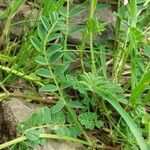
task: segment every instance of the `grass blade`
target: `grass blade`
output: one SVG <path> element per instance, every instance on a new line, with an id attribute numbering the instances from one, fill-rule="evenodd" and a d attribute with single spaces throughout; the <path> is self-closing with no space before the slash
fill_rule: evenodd
<path id="1" fill-rule="evenodd" d="M 106 93 L 105 91 L 103 92 L 101 91 L 96 93 L 99 94 L 101 96 L 111 104 L 117 111 L 122 117 L 127 124 L 130 129 L 130 130 L 134 136 L 141 150 L 148 150 L 146 142 L 145 143 L 143 136 L 142 138 L 142 134 L 139 129 L 137 125 L 133 120 L 130 115 L 126 112 L 116 100 L 110 93 Z M 101 94 L 100 94 L 98 93 L 104 93 L 103 97 Z"/>
<path id="2" fill-rule="evenodd" d="M 134 108 L 137 103 L 138 102 L 137 99 L 142 93 L 147 86 L 149 85 L 150 81 L 150 64 L 149 64 L 147 69 L 143 76 L 136 87 L 132 90 L 130 100 L 129 101 L 132 105 L 133 107 L 134 105 Z"/>

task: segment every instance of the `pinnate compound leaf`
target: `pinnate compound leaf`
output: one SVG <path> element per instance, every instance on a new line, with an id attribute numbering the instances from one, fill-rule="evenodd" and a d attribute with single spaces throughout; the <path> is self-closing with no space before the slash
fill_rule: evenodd
<path id="1" fill-rule="evenodd" d="M 98 3 L 97 5 L 97 9 L 102 10 L 100 11 L 105 10 L 111 7 L 111 5 L 110 4 L 102 3 Z"/>
<path id="2" fill-rule="evenodd" d="M 105 29 L 105 24 L 104 23 L 100 23 L 96 18 L 91 18 L 93 19 L 89 19 L 87 22 L 87 30 L 92 32 L 95 33 L 100 33 L 104 31 Z"/>
<path id="3" fill-rule="evenodd" d="M 56 76 L 64 74 L 64 73 L 69 67 L 69 63 L 67 62 L 63 64 L 59 64 L 56 68 L 54 73 Z"/>
<path id="4" fill-rule="evenodd" d="M 101 128 L 103 126 L 104 122 L 100 120 L 96 121 L 95 120 L 95 125 L 97 128 Z"/>
<path id="5" fill-rule="evenodd" d="M 31 149 L 32 149 L 36 148 L 39 144 L 39 139 L 35 140 L 37 141 L 33 141 L 27 140 L 26 143 L 30 148 Z"/>
<path id="6" fill-rule="evenodd" d="M 67 0 L 61 0 L 57 2 L 55 9 L 56 11 L 59 10 L 60 10 L 60 9 L 64 4 L 66 1 Z"/>
<path id="7" fill-rule="evenodd" d="M 70 136 L 70 132 L 68 128 L 66 127 L 61 127 L 63 128 L 59 128 L 54 132 L 57 134 L 63 136 Z"/>
<path id="8" fill-rule="evenodd" d="M 38 144 L 41 145 L 45 145 L 46 143 L 46 139 L 43 138 L 39 138 L 38 140 Z M 38 130 L 40 134 L 45 134 L 45 132 L 44 128 L 41 128 Z"/>
<path id="9" fill-rule="evenodd" d="M 65 30 L 65 25 L 63 21 L 58 21 L 60 22 L 57 22 L 55 26 L 52 28 L 52 32 L 56 32 Z"/>
<path id="10" fill-rule="evenodd" d="M 74 121 L 72 116 L 69 112 L 66 117 L 67 118 L 67 122 L 71 124 L 75 123 L 74 122 Z"/>
<path id="11" fill-rule="evenodd" d="M 85 10 L 85 7 L 81 5 L 77 5 L 76 7 L 70 10 L 69 17 L 71 17 L 71 18 L 77 15 L 78 15 Z"/>
<path id="12" fill-rule="evenodd" d="M 51 110 L 47 107 L 44 107 L 43 109 L 44 113 L 43 116 L 45 119 L 45 124 L 53 122 L 52 121 L 52 114 Z"/>
<path id="13" fill-rule="evenodd" d="M 66 51 L 68 52 L 65 52 L 63 56 L 64 56 L 64 58 L 70 62 L 74 61 L 75 59 L 76 61 L 76 54 L 75 56 L 74 52 Z"/>
<path id="14" fill-rule="evenodd" d="M 27 139 L 31 141 L 35 141 L 39 139 L 39 132 L 35 130 L 30 130 L 28 131 L 27 131 L 26 135 Z"/>
<path id="15" fill-rule="evenodd" d="M 45 124 L 45 120 L 43 112 L 43 108 L 39 109 L 36 113 L 37 117 L 37 123 L 38 125 L 42 125 Z"/>
<path id="16" fill-rule="evenodd" d="M 35 49 L 40 52 L 42 51 L 42 45 L 40 41 L 36 38 L 32 36 L 30 39 L 31 42 Z"/>
<path id="17" fill-rule="evenodd" d="M 81 113 L 78 117 L 78 119 L 82 125 L 83 125 L 88 129 L 89 129 L 93 130 L 95 126 L 95 124 L 97 120 L 97 115 L 95 113 L 89 112 L 85 112 L 87 113 Z"/>
<path id="18" fill-rule="evenodd" d="M 83 31 L 85 27 L 84 25 L 78 25 L 74 27 L 72 27 L 70 28 L 68 33 L 70 36 L 78 33 Z"/>
<path id="19" fill-rule="evenodd" d="M 62 109 L 65 105 L 63 101 L 58 101 L 56 105 L 54 105 L 51 109 L 53 114 L 58 112 L 62 110 Z"/>
<path id="20" fill-rule="evenodd" d="M 61 18 L 60 18 L 58 13 L 56 11 L 52 13 L 51 13 L 49 17 L 50 23 L 54 26 L 51 28 L 52 32 L 54 32 L 61 31 L 65 29 L 65 25 Z"/>
<path id="21" fill-rule="evenodd" d="M 17 129 L 20 133 L 25 133 L 26 130 L 30 128 L 30 125 L 26 122 L 22 122 L 18 124 Z"/>
<path id="22" fill-rule="evenodd" d="M 18 143 L 14 145 L 9 149 L 11 150 L 29 150 L 29 146 L 24 142 L 19 142 L 21 143 Z"/>
<path id="23" fill-rule="evenodd" d="M 81 129 L 77 126 L 72 126 L 69 128 L 70 134 L 70 136 L 76 138 L 76 137 L 81 135 L 82 133 Z"/>
<path id="24" fill-rule="evenodd" d="M 54 123 L 63 124 L 66 122 L 66 118 L 65 114 L 61 111 L 57 112 L 59 113 L 52 114 L 52 123 L 56 124 Z"/>
<path id="25" fill-rule="evenodd" d="M 48 32 L 50 28 L 50 25 L 48 19 L 44 16 L 42 16 L 41 19 L 43 25 Z"/>
<path id="26" fill-rule="evenodd" d="M 49 108 L 48 107 L 45 107 L 38 109 L 38 111 L 34 112 L 28 119 L 26 122 L 29 124 L 27 125 L 33 126 L 42 125 L 46 124 L 51 123 L 51 119 L 52 121 L 51 116 L 51 112 Z"/>
<path id="27" fill-rule="evenodd" d="M 41 56 L 37 56 L 35 60 L 38 64 L 43 65 L 48 65 L 47 61 L 46 61 L 45 57 Z"/>
<path id="28" fill-rule="evenodd" d="M 94 124 L 92 120 L 91 121 L 92 117 L 92 113 L 90 112 L 86 113 L 83 113 L 79 115 L 78 119 L 82 125 L 83 125 L 87 128 L 89 129 L 89 128 L 93 129 L 94 128 Z M 91 118 L 90 116 L 91 114 Z"/>
<path id="29" fill-rule="evenodd" d="M 48 38 L 47 42 L 49 42 L 60 38 L 61 36 L 62 38 L 62 34 L 58 33 L 51 33 Z"/>
<path id="30" fill-rule="evenodd" d="M 63 53 L 59 51 L 56 51 L 53 53 L 54 54 L 49 57 L 49 62 L 50 64 L 54 64 L 58 62 L 57 61 L 63 56 Z"/>
<path id="31" fill-rule="evenodd" d="M 131 131 L 137 141 L 138 145 L 139 145 L 141 150 L 148 150 L 147 145 L 143 137 L 142 136 L 141 132 L 139 128 L 136 123 L 135 123 L 133 118 L 124 110 L 118 102 L 118 99 L 116 97 L 116 93 L 112 92 L 114 90 L 110 89 L 108 91 L 108 89 L 110 85 L 106 84 L 96 75 L 90 73 L 90 74 L 85 73 L 84 78 L 85 84 L 87 85 L 89 85 L 85 88 L 89 91 L 93 92 L 97 94 L 105 100 L 109 102 L 117 111 L 120 114 L 127 124 Z M 87 123 L 89 119 L 88 115 L 85 116 L 81 114 L 78 119 L 79 119 L 83 125 Z M 116 89 L 118 89 L 117 86 L 112 86 Z M 106 91 L 105 85 L 108 85 Z M 84 119 L 84 118 L 88 118 L 86 119 Z M 83 119 L 82 121 L 82 117 Z"/>
<path id="32" fill-rule="evenodd" d="M 52 76 L 49 70 L 45 69 L 46 68 L 43 68 L 36 70 L 36 74 L 42 77 L 49 78 L 53 77 Z"/>
<path id="33" fill-rule="evenodd" d="M 39 144 L 41 145 L 45 145 L 46 143 L 46 139 L 42 138 L 41 137 L 38 141 Z"/>
<path id="34" fill-rule="evenodd" d="M 49 15 L 49 19 L 51 24 L 54 24 L 59 21 L 59 14 L 55 11 Z"/>
<path id="35" fill-rule="evenodd" d="M 42 23 L 39 23 L 38 28 L 38 34 L 40 38 L 42 41 L 46 39 L 44 38 L 46 38 L 48 33 L 47 32 L 47 31 Z"/>
<path id="36" fill-rule="evenodd" d="M 64 47 L 62 45 L 58 44 L 54 44 L 48 48 L 47 51 L 49 62 L 51 64 L 56 63 L 63 55 L 62 51 L 60 50 Z"/>
<path id="37" fill-rule="evenodd" d="M 80 108 L 84 108 L 84 106 L 82 105 L 83 104 L 78 101 L 71 101 L 67 103 L 69 104 L 68 105 L 72 108 L 77 108 L 75 109 Z"/>
<path id="38" fill-rule="evenodd" d="M 43 85 L 39 90 L 39 91 L 44 92 L 54 92 L 58 90 L 59 89 L 55 86 L 57 85 L 51 84 L 46 84 L 48 85 Z"/>
<path id="39" fill-rule="evenodd" d="M 60 50 L 64 47 L 60 44 L 54 44 L 48 48 L 48 52 L 52 52 L 57 50 Z M 52 54 L 53 54 L 54 53 L 52 53 Z"/>
<path id="40" fill-rule="evenodd" d="M 38 116 L 36 112 L 35 112 L 28 118 L 28 122 L 30 126 L 36 126 L 38 123 Z"/>

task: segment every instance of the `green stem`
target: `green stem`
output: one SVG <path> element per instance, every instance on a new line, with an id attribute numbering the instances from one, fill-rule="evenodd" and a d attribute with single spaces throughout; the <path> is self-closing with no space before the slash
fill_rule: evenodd
<path id="1" fill-rule="evenodd" d="M 15 139 L 0 145 L 0 149 L 2 149 L 6 148 L 15 144 L 26 140 L 27 138 L 25 136 L 21 136 L 21 137 Z"/>
<path id="2" fill-rule="evenodd" d="M 93 41 L 93 33 L 91 31 L 90 36 L 90 45 L 91 57 L 92 71 L 92 72 L 96 72 L 95 58 L 94 54 Z"/>
<path id="3" fill-rule="evenodd" d="M 0 93 L 0 101 L 4 100 L 2 99 L 7 99 L 11 97 L 20 98 L 24 100 L 27 99 L 32 99 L 30 100 L 36 101 L 40 103 L 53 104 L 57 103 L 55 102 L 57 101 L 53 100 L 57 97 L 53 97 L 55 98 L 53 99 L 43 98 L 41 96 L 31 95 L 32 94 L 28 95 L 15 92 L 13 93 L 3 92 L 5 93 Z"/>
<path id="4" fill-rule="evenodd" d="M 57 139 L 64 140 L 72 142 L 74 142 L 89 146 L 92 146 L 92 144 L 88 142 L 78 139 L 70 137 L 64 136 L 60 136 L 53 134 L 41 134 L 40 133 L 39 138 L 44 139 Z M 15 139 L 0 145 L 0 149 L 3 149 L 11 146 L 20 142 L 27 140 L 27 137 L 26 136 L 22 136 L 20 137 Z M 103 148 L 103 146 L 101 145 L 99 145 L 97 146 Z"/>
<path id="5" fill-rule="evenodd" d="M 67 50 L 67 43 L 68 35 L 69 21 L 69 10 L 70 8 L 69 7 L 70 3 L 69 5 L 69 0 L 67 0 L 67 10 L 66 19 L 66 23 L 65 28 L 66 26 L 65 31 L 65 38 L 64 45 L 64 49 Z"/>
<path id="6" fill-rule="evenodd" d="M 116 24 L 115 38 L 114 45 L 114 49 L 118 50 L 117 42 L 119 37 L 120 29 L 121 25 L 120 12 L 121 3 L 120 0 L 118 0 L 118 14 Z"/>
<path id="7" fill-rule="evenodd" d="M 117 82 L 121 82 L 120 81 L 123 71 L 124 68 L 127 60 L 130 49 L 130 42 L 128 47 L 127 48 L 128 38 L 129 40 L 130 29 L 127 30 L 127 35 L 124 45 L 121 52 L 120 50 L 118 53 L 117 59 L 115 63 L 115 73 L 113 78 L 114 82 L 119 83 Z"/>
<path id="8" fill-rule="evenodd" d="M 37 81 L 38 80 L 30 76 L 26 75 L 23 73 L 11 68 L 0 65 L 0 70 L 3 70 L 9 73 L 11 73 L 15 74 L 15 75 L 20 77 L 26 80 L 31 81 L 32 81 L 38 85 L 43 85 L 41 82 Z M 1 86 L 1 81 L 0 84 Z"/>
<path id="9" fill-rule="evenodd" d="M 75 113 L 73 111 L 68 105 L 64 97 L 63 93 L 60 88 L 58 83 L 55 77 L 55 75 L 54 75 L 52 70 L 50 66 L 49 69 L 49 70 L 52 75 L 52 77 L 57 88 L 60 96 L 60 100 L 63 101 L 64 105 L 65 103 L 66 108 L 69 112 L 73 118 L 75 123 L 77 124 L 80 129 L 83 133 L 83 134 L 89 143 L 91 143 L 91 142 L 88 136 L 82 127 L 77 119 L 77 117 Z"/>
<path id="10" fill-rule="evenodd" d="M 50 72 L 50 73 L 52 76 L 52 78 L 58 90 L 60 96 L 60 100 L 64 103 L 66 108 L 69 112 L 73 118 L 75 123 L 76 123 L 82 132 L 85 137 L 90 144 L 91 142 L 88 136 L 80 124 L 75 113 L 74 112 L 67 104 L 67 103 L 63 94 L 63 91 L 61 90 L 57 80 L 54 74 L 50 65 L 48 67 L 48 68 Z M 43 47 L 43 54 L 47 62 L 48 65 L 49 63 L 48 56 L 47 54 L 46 47 L 47 40 L 51 32 L 51 30 L 50 30 L 44 40 Z M 54 24 L 51 29 L 56 25 Z"/>
<path id="11" fill-rule="evenodd" d="M 85 48 L 85 44 L 87 37 L 86 32 L 85 30 L 82 36 L 81 45 L 79 47 L 80 60 L 83 73 L 84 71 L 85 73 L 85 70 L 83 58 L 83 53 Z"/>
<path id="12" fill-rule="evenodd" d="M 115 79 L 116 68 L 118 61 L 117 62 L 118 58 L 120 58 L 119 54 L 120 56 L 119 44 L 117 44 L 119 39 L 120 33 L 121 22 L 120 15 L 120 8 L 121 4 L 120 0 L 118 0 L 118 14 L 116 24 L 115 36 L 114 45 L 114 52 L 113 63 L 112 78 L 113 79 Z"/>
<path id="13" fill-rule="evenodd" d="M 78 139 L 70 137 L 65 136 L 61 136 L 52 134 L 40 134 L 40 138 L 54 139 L 66 140 L 67 141 L 74 142 L 82 144 L 89 146 L 92 146 L 92 144 L 88 142 Z"/>
<path id="14" fill-rule="evenodd" d="M 90 46 L 91 58 L 92 72 L 96 72 L 95 58 L 94 54 L 93 39 L 93 32 L 91 28 L 90 30 L 89 36 L 90 40 Z M 96 8 L 97 2 L 97 0 L 91 0 L 90 3 L 90 9 L 89 20 L 92 20 L 94 17 L 94 13 Z"/>

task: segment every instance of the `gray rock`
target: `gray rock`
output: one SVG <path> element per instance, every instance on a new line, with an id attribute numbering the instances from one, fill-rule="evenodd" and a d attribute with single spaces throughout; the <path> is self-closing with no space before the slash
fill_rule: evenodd
<path id="1" fill-rule="evenodd" d="M 29 104 L 29 102 L 27 105 L 21 101 L 17 99 L 12 98 L 10 101 L 2 101 L 1 103 L 0 126 L 0 133 L 4 133 L 0 136 L 0 143 L 8 141 L 12 139 L 13 139 L 19 135 L 17 131 L 16 132 L 16 127 L 18 123 L 23 121 L 24 120 L 33 112 L 41 106 L 37 106 L 33 104 Z M 70 142 L 68 142 L 60 140 L 47 140 L 47 142 L 45 145 L 37 147 L 35 150 L 82 150 L 86 149 L 82 145 Z"/>

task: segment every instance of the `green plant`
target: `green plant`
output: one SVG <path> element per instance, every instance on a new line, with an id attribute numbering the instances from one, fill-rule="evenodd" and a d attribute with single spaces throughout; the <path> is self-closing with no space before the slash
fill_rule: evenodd
<path id="1" fill-rule="evenodd" d="M 24 149 L 35 148 L 36 146 L 45 144 L 45 139 L 57 139 L 66 140 L 83 144 L 92 148 L 97 148 L 101 149 L 106 148 L 111 148 L 100 140 L 98 136 L 94 136 L 94 131 L 98 132 L 100 130 L 105 131 L 111 140 L 111 144 L 121 143 L 123 149 L 127 149 L 131 148 L 135 149 L 148 150 L 149 136 L 149 115 L 146 111 L 145 107 L 149 101 L 149 88 L 150 74 L 149 59 L 150 57 L 148 41 L 145 40 L 145 34 L 147 37 L 149 30 L 147 24 L 143 27 L 141 21 L 148 17 L 143 16 L 149 7 L 148 2 L 134 0 L 129 2 L 127 6 L 123 6 L 118 0 L 118 9 L 114 47 L 108 48 L 109 40 L 105 43 L 95 43 L 94 39 L 97 34 L 101 34 L 105 29 L 106 24 L 99 21 L 94 15 L 97 8 L 97 0 L 87 1 L 71 9 L 72 0 L 68 0 L 50 1 L 46 0 L 40 2 L 43 14 L 38 22 L 37 28 L 29 35 L 29 39 L 26 43 L 22 45 L 22 49 L 16 54 L 16 64 L 12 67 L 0 65 L 0 70 L 11 73 L 0 84 L 1 87 L 12 75 L 18 76 L 25 80 L 32 82 L 40 86 L 39 90 L 39 94 L 50 93 L 56 96 L 58 101 L 51 107 L 44 107 L 35 112 L 23 122 L 19 124 L 17 128 L 21 135 L 20 137 L 0 145 L 0 149 L 11 146 L 11 150 L 20 149 Z M 68 25 L 71 18 L 85 11 L 85 6 L 89 6 L 89 15 L 86 21 L 85 25 L 72 28 Z M 78 49 L 70 50 L 68 42 L 68 35 L 74 34 L 83 30 L 81 45 L 72 45 Z M 124 72 L 126 65 L 131 65 L 131 75 L 127 76 L 131 80 L 123 85 L 121 79 L 125 77 Z M 33 66 L 27 65 L 22 64 L 23 55 L 27 50 L 31 50 L 32 57 L 28 57 Z M 114 56 L 113 68 L 108 68 L 107 61 L 112 55 L 112 49 L 116 50 Z M 72 65 L 78 62 L 78 56 L 80 56 L 81 68 L 72 70 Z M 11 93 L 1 93 L 0 98 L 6 98 L 16 95 Z M 10 56 L 2 55 L 3 60 L 8 60 Z M 85 45 L 89 38 L 89 46 Z M 29 74 L 34 72 L 34 77 Z M 22 65 L 25 67 L 20 69 Z M 143 129 L 140 125 L 144 125 Z M 143 133 L 146 139 L 143 138 Z"/>

